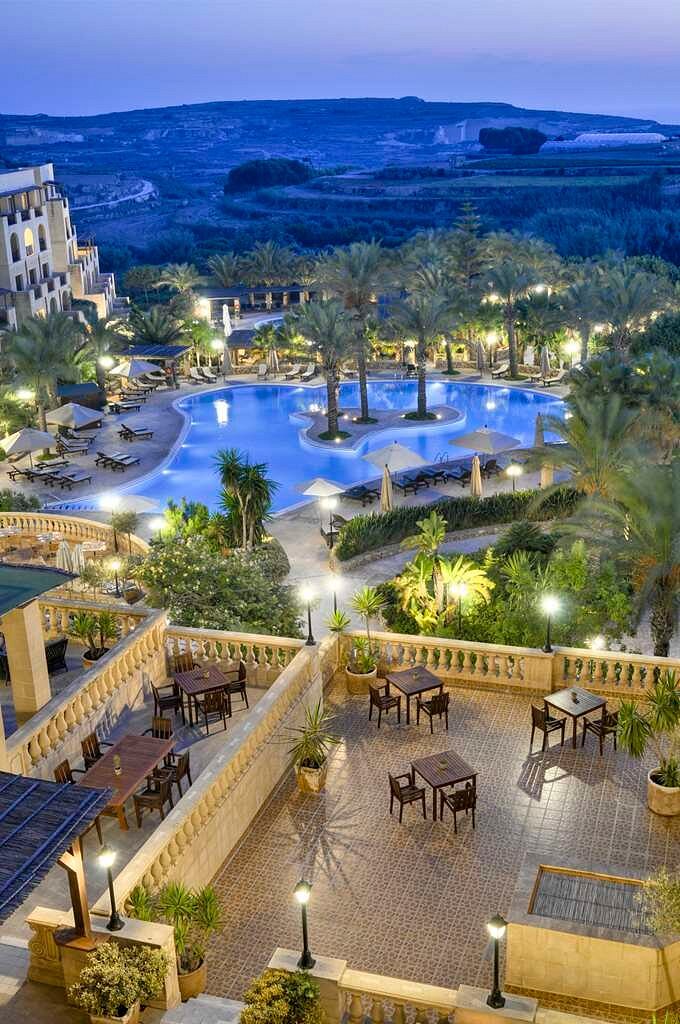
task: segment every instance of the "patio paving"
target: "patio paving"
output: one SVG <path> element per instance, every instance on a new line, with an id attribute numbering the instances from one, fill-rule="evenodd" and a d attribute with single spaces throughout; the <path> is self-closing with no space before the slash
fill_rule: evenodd
<path id="1" fill-rule="evenodd" d="M 537 856 L 552 864 L 579 862 L 583 868 L 605 866 L 613 872 L 640 878 L 664 863 L 675 866 L 680 852 L 680 822 L 656 818 L 645 808 L 646 774 L 652 763 L 639 763 L 609 747 L 601 758 L 592 738 L 576 750 L 567 745 L 529 754 L 531 697 L 513 693 L 452 688 L 449 734 L 437 723 L 432 737 L 426 723 L 398 726 L 393 712 L 379 730 L 368 719 L 368 699 L 347 697 L 343 686 L 335 685 L 329 697 L 343 742 L 332 755 L 326 792 L 320 796 L 301 796 L 290 776 L 279 786 L 215 881 L 225 915 L 221 933 L 212 939 L 209 956 L 209 992 L 239 999 L 250 980 L 264 968 L 275 947 L 300 948 L 299 910 L 292 897 L 294 885 L 303 876 L 314 882 L 309 912 L 312 952 L 347 959 L 351 968 L 443 986 L 490 984 L 491 964 L 484 923 L 495 913 L 507 914 L 524 857 Z M 458 836 L 454 836 L 452 816 L 433 824 L 429 791 L 427 822 L 416 806 L 404 808 L 404 825 L 390 817 L 387 772 L 405 772 L 414 758 L 452 748 L 478 770 L 477 829 L 473 832 L 470 819 L 459 818 Z"/>

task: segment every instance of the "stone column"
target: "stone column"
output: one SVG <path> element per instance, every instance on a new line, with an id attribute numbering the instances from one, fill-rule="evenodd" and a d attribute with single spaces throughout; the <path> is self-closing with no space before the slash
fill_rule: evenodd
<path id="1" fill-rule="evenodd" d="M 17 719 L 21 723 L 43 707 L 51 699 L 51 692 L 45 652 L 41 613 L 37 601 L 32 601 L 26 606 L 12 610 L 2 617 L 1 627 L 4 634 L 10 672 L 13 701 Z"/>

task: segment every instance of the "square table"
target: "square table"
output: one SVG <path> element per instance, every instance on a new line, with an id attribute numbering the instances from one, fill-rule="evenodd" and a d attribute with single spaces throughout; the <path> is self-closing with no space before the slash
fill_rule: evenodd
<path id="1" fill-rule="evenodd" d="M 414 782 L 416 773 L 422 777 L 433 789 L 433 820 L 437 821 L 437 794 L 440 789 L 463 782 L 472 781 L 472 785 L 476 788 L 477 771 L 473 768 L 452 749 L 413 761 L 411 766 Z"/>
<path id="2" fill-rule="evenodd" d="M 174 738 L 160 739 L 153 737 L 128 734 L 119 739 L 79 780 L 77 784 L 93 788 L 109 788 L 114 792 L 106 808 L 116 815 L 122 830 L 129 830 L 124 807 L 126 800 L 134 794 L 158 765 L 171 751 L 175 742 Z M 114 774 L 114 758 L 117 754 L 120 758 L 121 775 Z"/>
<path id="3" fill-rule="evenodd" d="M 594 694 L 580 687 L 570 687 L 552 693 L 544 698 L 544 704 L 553 709 L 566 715 L 572 719 L 573 726 L 572 745 L 576 748 L 578 719 L 600 709 L 603 714 L 606 707 L 606 700 L 602 697 Z"/>
<path id="4" fill-rule="evenodd" d="M 438 689 L 443 692 L 443 682 L 426 668 L 421 665 L 414 668 L 386 674 L 387 691 L 389 695 L 391 685 L 402 692 L 406 699 L 406 724 L 410 724 L 410 698 L 431 690 Z"/>
<path id="5" fill-rule="evenodd" d="M 209 665 L 208 667 L 198 666 L 186 671 L 173 674 L 173 679 L 188 699 L 189 715 L 189 722 L 193 727 L 193 706 L 194 698 L 210 691 L 228 688 L 229 680 L 226 674 L 214 665 Z M 226 689 L 227 707 L 228 718 L 232 716 L 231 701 L 231 695 Z M 233 672 L 239 672 L 236 668 Z"/>

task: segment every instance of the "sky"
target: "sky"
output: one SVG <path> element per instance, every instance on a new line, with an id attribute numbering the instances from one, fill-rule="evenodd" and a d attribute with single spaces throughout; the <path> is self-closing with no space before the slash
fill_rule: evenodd
<path id="1" fill-rule="evenodd" d="M 231 99 L 272 99 L 416 95 L 428 100 L 470 101 L 493 100 L 529 107 L 619 114 L 680 122 L 680 0 L 16 0 L 3 6 L 3 38 L 16 44 L 3 46 L 0 95 L 3 113 L 91 114 L 117 110 Z"/>

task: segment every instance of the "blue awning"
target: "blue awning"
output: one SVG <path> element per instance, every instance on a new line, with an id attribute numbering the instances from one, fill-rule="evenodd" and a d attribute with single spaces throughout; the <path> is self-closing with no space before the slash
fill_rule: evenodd
<path id="1" fill-rule="evenodd" d="M 125 358 L 137 358 L 165 360 L 170 360 L 179 358 L 190 350 L 190 346 L 170 345 L 140 345 L 129 348 L 125 354 Z"/>

